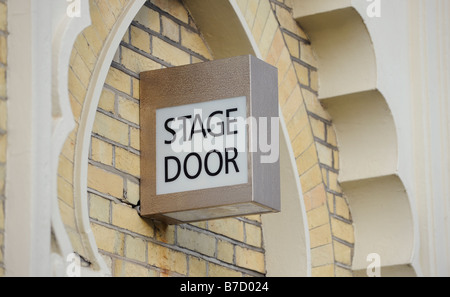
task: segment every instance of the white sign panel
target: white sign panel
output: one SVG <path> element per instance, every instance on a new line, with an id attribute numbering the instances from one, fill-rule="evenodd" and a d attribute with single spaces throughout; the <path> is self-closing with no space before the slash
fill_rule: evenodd
<path id="1" fill-rule="evenodd" d="M 156 109 L 156 195 L 243 184 L 248 182 L 247 141 L 247 128 L 245 119 L 247 118 L 247 102 L 246 97 L 236 97 L 173 107 Z"/>

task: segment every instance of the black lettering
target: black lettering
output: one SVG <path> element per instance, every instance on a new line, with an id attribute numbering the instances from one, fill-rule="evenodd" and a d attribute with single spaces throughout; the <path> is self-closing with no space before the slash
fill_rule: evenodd
<path id="1" fill-rule="evenodd" d="M 220 172 L 222 170 L 223 164 L 223 160 L 222 155 L 219 151 L 215 150 L 211 150 L 213 151 L 208 152 L 205 157 L 205 169 L 206 173 L 210 176 L 217 176 Z M 211 172 L 209 169 L 208 165 L 208 161 L 209 157 L 212 153 L 216 153 L 219 158 L 219 167 L 216 172 Z"/>
<path id="2" fill-rule="evenodd" d="M 239 172 L 239 170 L 235 160 L 238 156 L 238 152 L 236 148 L 228 148 L 226 149 L 225 150 L 225 173 L 228 174 L 229 172 L 229 163 L 232 163 L 234 166 L 236 172 Z M 235 151 L 234 152 L 234 156 L 233 158 L 229 158 L 228 152 L 231 150 Z"/>
<path id="3" fill-rule="evenodd" d="M 173 156 L 167 156 L 169 157 L 165 157 L 165 181 L 166 183 L 174 181 L 179 177 L 181 170 L 181 164 L 179 159 Z M 177 166 L 177 170 L 175 176 L 171 178 L 169 178 L 168 173 L 168 166 L 169 160 L 173 160 L 176 162 Z"/>
<path id="4" fill-rule="evenodd" d="M 170 144 L 174 142 L 176 138 L 176 136 L 175 138 L 176 132 L 168 126 L 170 122 L 175 120 L 174 118 L 170 118 L 166 120 L 165 125 L 164 125 L 166 130 L 173 135 L 173 136 L 172 140 L 165 140 L 164 143 L 166 144 Z"/>
<path id="5" fill-rule="evenodd" d="M 191 153 L 187 155 L 184 161 L 184 172 L 187 178 L 191 179 L 195 179 L 196 178 L 200 175 L 202 168 L 202 163 L 200 155 L 196 153 Z M 189 159 L 191 156 L 195 156 L 197 158 L 198 164 L 198 169 L 195 175 L 190 175 L 187 169 L 187 163 Z"/>
<path id="6" fill-rule="evenodd" d="M 210 114 L 207 120 L 207 131 L 211 136 L 215 137 L 224 135 L 224 124 L 225 123 L 221 122 L 217 124 L 221 126 L 221 131 L 220 133 L 216 133 L 212 132 L 211 127 L 211 118 L 218 114 L 223 114 L 223 111 L 214 111 L 214 112 Z"/>
<path id="7" fill-rule="evenodd" d="M 200 132 L 203 134 L 203 137 L 206 137 L 206 132 L 203 126 L 202 120 L 200 114 L 196 114 L 194 118 L 193 124 L 192 124 L 190 136 L 190 140 L 192 140 L 193 134 Z M 196 123 L 199 122 L 201 128 L 196 130 L 195 129 Z"/>
<path id="8" fill-rule="evenodd" d="M 232 108 L 234 109 L 230 109 L 226 110 L 227 124 L 227 135 L 233 134 L 237 134 L 238 132 L 237 130 L 231 131 L 230 130 L 230 123 L 234 123 L 237 122 L 237 118 L 229 119 L 230 115 L 231 112 L 235 112 L 239 110 L 236 108 Z"/>

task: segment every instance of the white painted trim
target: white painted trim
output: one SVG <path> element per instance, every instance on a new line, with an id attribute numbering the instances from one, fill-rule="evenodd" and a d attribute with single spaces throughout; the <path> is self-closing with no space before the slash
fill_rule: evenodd
<path id="1" fill-rule="evenodd" d="M 70 103 L 68 88 L 68 73 L 70 65 L 70 56 L 77 36 L 87 27 L 91 24 L 89 5 L 88 0 L 83 0 L 80 3 L 81 12 L 79 17 L 69 17 L 65 12 L 66 3 L 62 8 L 63 12 L 62 20 L 57 24 L 57 29 L 54 34 L 53 43 L 53 80 L 54 82 L 52 86 L 53 112 L 52 157 L 52 191 L 52 228 L 59 250 L 61 257 L 53 256 L 54 276 L 63 276 L 66 270 L 60 271 L 55 267 L 64 267 L 68 264 L 66 260 L 67 255 L 73 252 L 72 246 L 61 217 L 57 195 L 57 178 L 59 158 L 62 148 L 68 136 L 75 127 L 75 123 Z M 59 258 L 59 263 L 55 262 Z"/>
<path id="2" fill-rule="evenodd" d="M 88 254 L 88 258 L 94 266 L 94 270 L 98 271 L 99 275 L 104 275 L 106 276 L 111 274 L 105 262 L 98 252 L 97 245 L 90 226 L 89 217 L 87 190 L 88 160 L 89 150 L 91 139 L 91 135 L 97 108 L 100 97 L 111 63 L 122 38 L 135 16 L 143 5 L 146 0 L 135 0 L 129 2 L 114 25 L 105 42 L 92 75 L 80 118 L 80 122 L 75 145 L 74 172 L 74 189 L 76 221 L 84 246 Z"/>

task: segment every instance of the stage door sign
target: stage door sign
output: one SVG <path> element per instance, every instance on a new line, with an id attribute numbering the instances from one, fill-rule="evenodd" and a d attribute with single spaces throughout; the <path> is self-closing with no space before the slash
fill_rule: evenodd
<path id="1" fill-rule="evenodd" d="M 262 213 L 276 212 L 280 210 L 280 192 L 278 146 L 278 104 L 277 69 L 250 55 L 232 58 L 144 72 L 140 73 L 141 173 L 141 215 L 173 224 Z"/>

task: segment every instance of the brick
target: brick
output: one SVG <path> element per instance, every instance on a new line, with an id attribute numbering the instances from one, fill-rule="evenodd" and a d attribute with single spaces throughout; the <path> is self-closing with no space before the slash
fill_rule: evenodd
<path id="1" fill-rule="evenodd" d="M 176 42 L 180 42 L 180 26 L 171 19 L 167 18 L 166 16 L 162 16 L 161 18 L 162 30 L 162 34 L 168 38 Z"/>
<path id="2" fill-rule="evenodd" d="M 125 257 L 136 260 L 142 262 L 146 262 L 146 252 L 147 245 L 146 241 L 142 240 L 141 238 L 137 238 L 129 235 L 125 235 Z"/>
<path id="3" fill-rule="evenodd" d="M 278 78 L 279 86 L 284 81 L 284 77 L 291 66 L 292 62 L 291 63 L 291 58 L 288 50 L 287 47 L 283 47 L 283 49 L 282 49 L 278 60 L 276 66 L 278 69 Z"/>
<path id="4" fill-rule="evenodd" d="M 88 187 L 89 187 L 103 193 L 111 195 L 118 198 L 122 198 L 123 194 L 123 181 L 122 177 L 112 173 L 96 167 L 92 165 L 88 165 Z"/>
<path id="5" fill-rule="evenodd" d="M 136 177 L 140 177 L 140 156 L 118 147 L 116 147 L 115 150 L 115 166 L 117 169 L 130 174 Z"/>
<path id="6" fill-rule="evenodd" d="M 135 183 L 128 180 L 127 181 L 127 191 L 126 198 L 128 202 L 134 205 L 137 205 L 140 199 L 140 190 L 139 185 Z"/>
<path id="7" fill-rule="evenodd" d="M 223 266 L 217 265 L 213 263 L 209 263 L 208 266 L 208 276 L 211 277 L 240 277 L 243 275 L 239 272 Z"/>
<path id="8" fill-rule="evenodd" d="M 284 117 L 286 121 L 290 121 L 292 118 L 298 111 L 302 106 L 303 105 L 300 88 L 297 84 L 295 87 L 293 91 L 289 97 L 284 105 L 282 105 L 282 112 Z"/>
<path id="9" fill-rule="evenodd" d="M 249 0 L 248 2 L 247 9 L 244 16 L 246 20 L 249 27 L 250 28 L 252 28 L 258 7 L 260 1 L 258 0 Z"/>
<path id="10" fill-rule="evenodd" d="M 325 225 L 320 226 L 310 230 L 310 242 L 311 248 L 313 248 L 324 245 L 332 243 L 330 226 L 329 224 L 325 224 Z"/>
<path id="11" fill-rule="evenodd" d="M 317 267 L 313 267 L 311 271 L 311 276 L 314 277 L 334 277 L 334 264 L 328 264 L 330 265 L 326 265 Z"/>
<path id="12" fill-rule="evenodd" d="M 201 55 L 209 60 L 210 60 L 214 59 L 210 51 L 205 42 L 199 34 L 185 28 L 186 27 L 181 27 L 181 44 L 185 47 Z"/>
<path id="13" fill-rule="evenodd" d="M 90 14 L 92 22 L 92 25 L 96 30 L 101 38 L 104 39 L 106 38 L 108 34 L 110 29 L 107 25 L 103 20 L 99 9 L 95 3 L 95 2 L 91 1 L 89 2 L 90 6 Z M 112 26 L 112 24 L 109 25 Z"/>
<path id="14" fill-rule="evenodd" d="M 139 104 L 130 100 L 120 96 L 118 100 L 118 114 L 121 118 L 136 124 L 137 125 L 139 125 Z"/>
<path id="15" fill-rule="evenodd" d="M 74 49 L 75 47 L 76 51 L 72 51 L 78 53 L 90 71 L 92 72 L 94 68 L 97 61 L 97 57 L 94 53 L 91 46 L 87 41 L 84 35 L 85 34 L 79 34 L 74 44 Z M 73 60 L 71 60 L 71 65 L 73 62 Z M 77 55 L 74 55 L 74 59 L 75 57 Z"/>
<path id="16" fill-rule="evenodd" d="M 258 247 L 262 247 L 262 236 L 261 227 L 250 224 L 245 224 L 245 242 L 250 245 L 253 246 Z"/>
<path id="17" fill-rule="evenodd" d="M 214 256 L 216 247 L 216 240 L 214 237 L 198 232 L 186 229 L 179 228 L 177 234 L 177 239 L 178 245 L 186 248 L 200 253 L 211 257 Z"/>
<path id="18" fill-rule="evenodd" d="M 114 88 L 120 91 L 130 95 L 131 93 L 131 80 L 129 76 L 123 72 L 115 68 L 111 67 L 109 70 L 105 83 Z"/>
<path id="19" fill-rule="evenodd" d="M 241 247 L 242 246 L 236 246 L 236 255 L 235 253 L 236 261 L 236 265 L 245 268 L 256 271 L 261 273 L 265 273 L 265 271 L 264 254 L 260 252 Z"/>
<path id="20" fill-rule="evenodd" d="M 85 88 L 87 89 L 88 86 L 90 81 L 91 75 L 91 71 L 88 67 L 83 60 L 80 55 L 77 54 L 74 59 L 72 65 L 71 63 L 71 67 Z"/>
<path id="21" fill-rule="evenodd" d="M 111 140 L 119 143 L 124 145 L 128 145 L 128 125 L 121 122 L 113 118 L 98 112 L 97 112 L 94 123 L 93 128 L 93 133 L 95 133 Z"/>
<path id="22" fill-rule="evenodd" d="M 95 223 L 91 223 L 91 229 L 94 235 L 97 245 L 97 247 L 101 250 L 112 253 L 122 256 L 124 255 L 124 234 L 120 232 L 115 230 Z"/>
<path id="23" fill-rule="evenodd" d="M 140 81 L 137 79 L 133 77 L 132 78 L 132 94 L 133 98 L 134 98 L 138 100 L 140 99 Z"/>
<path id="24" fill-rule="evenodd" d="M 132 71 L 139 74 L 140 72 L 152 70 L 161 68 L 161 65 L 146 57 L 126 47 L 122 47 L 122 55 L 121 62 L 123 66 Z"/>
<path id="25" fill-rule="evenodd" d="M 318 72 L 313 70 L 311 70 L 310 73 L 310 85 L 311 89 L 312 89 L 318 92 L 319 90 L 319 81 Z"/>
<path id="26" fill-rule="evenodd" d="M 327 143 L 328 143 L 336 147 L 338 146 L 336 135 L 335 131 L 332 125 L 328 125 L 326 126 L 327 132 L 327 140 L 326 138 Z"/>
<path id="27" fill-rule="evenodd" d="M 7 96 L 6 85 L 6 69 L 4 68 L 0 68 L 0 97 L 5 97 Z"/>
<path id="28" fill-rule="evenodd" d="M 315 94 L 310 91 L 306 89 L 302 89 L 303 98 L 306 105 L 308 111 L 313 113 L 326 120 L 331 121 L 331 117 L 330 116 L 324 109 L 317 98 Z"/>
<path id="29" fill-rule="evenodd" d="M 88 43 L 90 48 L 91 48 L 94 55 L 97 56 L 99 55 L 101 50 L 102 50 L 104 44 L 103 43 L 106 37 L 107 36 L 101 36 L 97 31 L 95 27 L 93 26 L 89 26 L 82 33 L 86 39 L 87 43 Z"/>
<path id="30" fill-rule="evenodd" d="M 7 140 L 7 134 L 3 134 L 2 136 L 0 133 L 0 163 L 4 163 L 6 162 L 6 158 Z"/>
<path id="31" fill-rule="evenodd" d="M 158 276 L 158 273 L 154 270 L 149 269 L 142 265 L 126 261 L 119 259 L 115 259 L 114 262 L 114 277 L 154 277 Z"/>
<path id="32" fill-rule="evenodd" d="M 303 174 L 313 166 L 318 163 L 318 159 L 316 150 L 314 145 L 312 144 L 311 143 L 310 147 L 305 150 L 296 160 L 298 174 L 301 175 Z"/>
<path id="33" fill-rule="evenodd" d="M 5 225 L 5 219 L 4 202 L 2 201 L 0 201 L 0 229 L 3 230 L 4 230 L 5 226 L 4 223 Z M 0 234 L 0 237 L 1 235 L 3 239 L 3 237 L 2 234 Z M 3 240 L 2 239 L 2 244 L 3 244 Z"/>
<path id="34" fill-rule="evenodd" d="M 208 224 L 208 229 L 213 232 L 217 233 L 242 242 L 244 241 L 244 231 L 243 222 L 233 218 L 229 218 L 231 219 L 223 219 L 210 221 Z"/>
<path id="35" fill-rule="evenodd" d="M 273 14 L 269 13 L 260 41 L 259 40 L 258 44 L 262 58 L 266 58 L 273 40 L 274 40 L 275 34 L 279 29 L 277 20 Z"/>
<path id="36" fill-rule="evenodd" d="M 105 88 L 102 91 L 101 98 L 100 96 L 98 107 L 106 111 L 113 113 L 115 112 L 115 93 Z"/>
<path id="37" fill-rule="evenodd" d="M 330 167 L 333 167 L 333 150 L 330 148 L 318 142 L 316 142 L 316 147 L 319 159 L 321 164 L 324 164 Z"/>
<path id="38" fill-rule="evenodd" d="M 200 259 L 196 257 L 189 256 L 189 276 L 192 277 L 206 277 L 207 272 L 206 269 L 207 265 L 205 260 Z"/>
<path id="39" fill-rule="evenodd" d="M 346 245 L 341 243 L 338 241 L 333 241 L 334 248 L 335 260 L 338 262 L 346 265 L 351 266 L 352 262 L 352 248 Z"/>
<path id="40" fill-rule="evenodd" d="M 63 177 L 58 176 L 57 179 L 57 195 L 59 199 L 65 203 L 73 208 L 74 207 L 73 200 L 73 187 L 71 183 L 62 178 Z M 0 172 L 0 176 L 1 178 L 1 174 Z"/>
<path id="41" fill-rule="evenodd" d="M 73 180 L 73 172 L 74 168 L 73 163 L 63 156 L 60 155 L 59 157 L 58 168 L 58 174 L 66 180 L 70 182 Z"/>
<path id="42" fill-rule="evenodd" d="M 285 41 L 291 55 L 292 56 L 298 58 L 300 58 L 300 48 L 298 39 L 295 38 L 288 34 L 283 34 Z M 296 64 L 298 64 L 297 62 Z"/>
<path id="43" fill-rule="evenodd" d="M 314 136 L 320 139 L 325 141 L 325 132 L 326 126 L 324 122 L 314 117 L 310 116 L 310 121 Z"/>
<path id="44" fill-rule="evenodd" d="M 151 221 L 140 217 L 136 210 L 126 205 L 114 203 L 112 205 L 112 224 L 119 227 L 133 232 L 139 234 L 149 237 L 153 237 L 154 235 L 153 225 Z"/>
<path id="45" fill-rule="evenodd" d="M 167 271 L 172 271 L 183 275 L 187 275 L 187 256 L 185 254 L 157 244 L 150 242 L 148 244 L 148 263 L 155 266 Z"/>
<path id="46" fill-rule="evenodd" d="M 252 34 L 256 42 L 258 43 L 262 35 L 265 26 L 268 19 L 268 16 L 271 10 L 270 4 L 269 1 L 259 1 L 259 4 L 256 12 L 254 22 L 253 20 L 253 25 L 251 28 Z"/>
<path id="47" fill-rule="evenodd" d="M 307 39 L 307 37 L 305 33 L 301 30 L 289 11 L 283 8 L 277 6 L 276 8 L 276 12 L 277 18 L 280 23 L 280 26 L 295 34 L 296 35 L 305 39 Z"/>
<path id="48" fill-rule="evenodd" d="M 130 146 L 135 149 L 140 150 L 140 130 L 136 128 L 132 127 L 130 127 Z"/>
<path id="49" fill-rule="evenodd" d="M 174 46 L 156 37 L 152 37 L 153 45 L 153 55 L 175 66 L 190 64 L 190 55 L 186 52 L 185 52 Z"/>
<path id="50" fill-rule="evenodd" d="M 229 263 L 233 263 L 234 251 L 234 246 L 230 242 L 221 240 L 217 240 L 217 258 L 222 261 Z"/>
<path id="51" fill-rule="evenodd" d="M 112 165 L 113 163 L 113 147 L 111 144 L 107 143 L 106 142 L 96 138 L 92 137 L 91 140 L 91 156 L 92 160 L 108 165 Z"/>
<path id="52" fill-rule="evenodd" d="M 303 191 L 307 192 L 322 182 L 322 178 L 321 171 L 319 165 L 319 163 L 311 168 L 302 175 L 300 177 L 300 182 L 302 186 Z"/>
<path id="53" fill-rule="evenodd" d="M 351 269 L 347 269 L 336 265 L 335 268 L 335 277 L 353 277 L 353 273 Z"/>
<path id="54" fill-rule="evenodd" d="M 354 234 L 353 227 L 352 225 L 348 223 L 332 217 L 331 220 L 332 231 L 334 236 L 343 240 L 349 243 L 354 243 Z"/>
<path id="55" fill-rule="evenodd" d="M 328 187 L 332 190 L 336 192 L 342 193 L 342 190 L 339 184 L 338 179 L 338 174 L 334 172 L 329 171 L 328 174 L 328 179 L 329 179 L 328 183 Z"/>
<path id="56" fill-rule="evenodd" d="M 90 193 L 89 196 L 89 217 L 103 222 L 108 223 L 110 222 L 110 201 L 107 199 L 97 195 Z"/>
<path id="57" fill-rule="evenodd" d="M 184 7 L 182 3 L 179 1 L 156 0 L 155 0 L 151 0 L 151 2 L 160 8 L 176 18 L 181 21 L 187 24 L 189 23 L 189 16 L 187 11 Z"/>
<path id="58" fill-rule="evenodd" d="M 316 59 L 313 51 L 311 45 L 308 45 L 304 43 L 300 43 L 300 51 L 301 55 L 300 59 L 304 62 L 314 67 L 317 67 L 317 61 Z"/>
<path id="59" fill-rule="evenodd" d="M 316 267 L 334 263 L 333 245 L 332 244 L 329 244 L 321 246 L 311 249 L 311 265 L 312 267 Z"/>
<path id="60" fill-rule="evenodd" d="M 147 53 L 150 53 L 150 35 L 145 31 L 141 29 L 134 26 L 131 26 L 130 33 L 131 40 L 131 44 L 135 47 Z"/>
<path id="61" fill-rule="evenodd" d="M 152 10 L 145 6 L 143 6 L 133 20 L 144 26 L 154 31 L 159 33 L 160 31 L 160 18 L 159 13 L 153 10 Z"/>
<path id="62" fill-rule="evenodd" d="M 107 29 L 110 30 L 116 21 L 116 17 L 112 12 L 109 4 L 105 1 L 98 0 L 96 1 L 95 1 L 102 19 L 105 24 Z"/>
<path id="63" fill-rule="evenodd" d="M 0 63 L 7 64 L 7 41 L 6 36 L 1 35 L 0 38 Z"/>
<path id="64" fill-rule="evenodd" d="M 176 226 L 174 225 L 169 225 L 156 221 L 154 222 L 155 226 L 155 231 L 156 239 L 161 242 L 170 244 L 174 244 L 175 242 L 175 234 Z"/>
<path id="65" fill-rule="evenodd" d="M 309 74 L 310 70 L 308 68 L 301 64 L 295 62 L 292 64 L 294 64 L 298 81 L 302 84 L 308 86 L 309 84 Z"/>
<path id="66" fill-rule="evenodd" d="M 7 19 L 8 21 L 7 12 L 7 6 L 5 3 L 1 2 L 0 2 L 0 30 L 3 31 L 7 31 Z"/>
<path id="67" fill-rule="evenodd" d="M 82 106 L 75 98 L 70 92 L 69 94 L 69 98 L 74 119 L 78 124 L 80 119 L 80 118 L 83 106 L 82 108 Z"/>
<path id="68" fill-rule="evenodd" d="M 310 128 L 309 127 L 305 127 L 304 129 L 300 131 L 294 139 L 293 138 L 292 145 L 295 158 L 296 157 L 297 157 L 305 151 L 313 142 L 313 136 Z"/>
<path id="69" fill-rule="evenodd" d="M 348 205 L 344 198 L 342 197 L 336 196 L 335 200 L 336 206 L 336 215 L 340 216 L 346 219 L 351 220 L 350 210 Z"/>
<path id="70" fill-rule="evenodd" d="M 329 213 L 328 208 L 326 204 L 324 204 L 321 206 L 313 209 L 307 212 L 308 228 L 311 229 L 321 226 L 325 224 L 328 224 L 329 220 Z"/>
<path id="71" fill-rule="evenodd" d="M 292 141 L 295 137 L 296 137 L 298 133 L 308 125 L 309 125 L 308 116 L 306 112 L 306 109 L 304 104 L 300 104 L 299 108 L 296 111 L 289 121 L 288 120 L 286 124 L 289 136 Z"/>
<path id="72" fill-rule="evenodd" d="M 304 192 L 304 197 L 305 199 L 309 199 L 311 202 L 311 209 L 322 206 L 326 202 L 327 198 L 327 193 L 325 190 L 324 184 L 322 183 L 320 184 L 309 191 L 308 192 Z"/>

